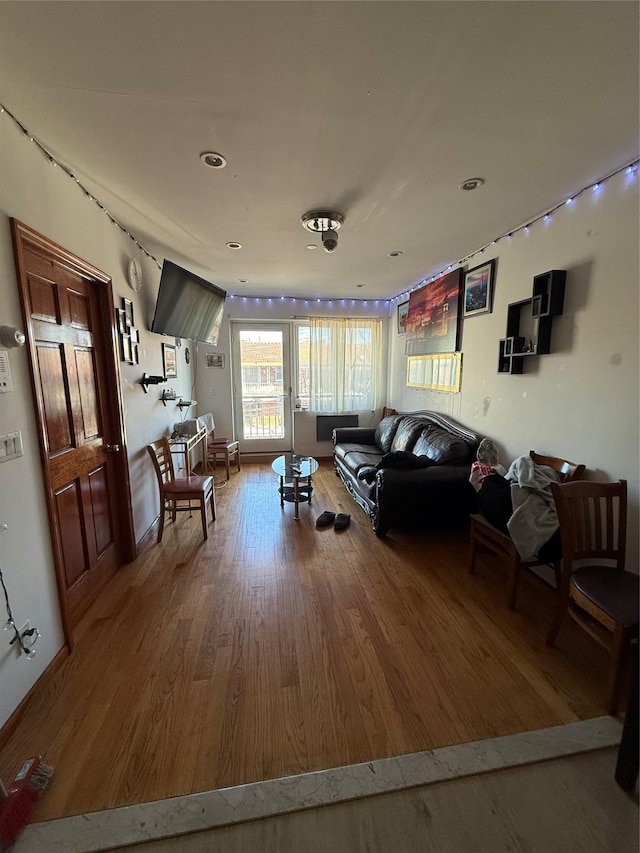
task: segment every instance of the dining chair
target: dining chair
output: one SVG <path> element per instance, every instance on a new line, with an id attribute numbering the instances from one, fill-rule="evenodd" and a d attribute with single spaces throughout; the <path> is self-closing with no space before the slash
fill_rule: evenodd
<path id="1" fill-rule="evenodd" d="M 608 705 L 609 713 L 615 714 L 619 705 L 626 657 L 634 644 L 637 650 L 639 617 L 639 575 L 625 569 L 627 508 L 627 484 L 625 479 L 615 483 L 578 482 L 551 485 L 559 517 L 563 556 L 561 593 L 558 610 L 547 637 L 547 645 L 554 645 L 561 626 L 567 614 L 594 639 L 611 652 Z"/>
<path id="2" fill-rule="evenodd" d="M 152 460 L 159 487 L 160 513 L 157 542 L 161 541 L 163 536 L 165 515 L 169 511 L 175 523 L 177 512 L 192 511 L 194 502 L 199 505 L 203 529 L 204 539 L 208 538 L 206 511 L 206 503 L 210 500 L 212 520 L 216 519 L 215 502 L 215 495 L 212 476 L 191 476 L 180 478 L 175 478 L 171 449 L 166 436 L 147 445 L 147 450 Z"/>
<path id="3" fill-rule="evenodd" d="M 510 536 L 493 525 L 480 513 L 470 514 L 470 546 L 468 572 L 475 575 L 476 559 L 479 551 L 484 550 L 491 553 L 506 565 L 508 573 L 508 606 L 511 610 L 516 608 L 519 579 L 522 569 L 529 569 L 544 565 L 550 565 L 554 570 L 556 589 L 560 590 L 561 580 L 560 560 L 548 563 L 544 560 L 522 561 L 514 543 Z M 568 482 L 580 479 L 585 469 L 584 464 L 576 464 L 560 458 L 544 455 L 531 450 L 529 456 L 535 464 L 548 466 L 557 472 L 562 482 Z"/>

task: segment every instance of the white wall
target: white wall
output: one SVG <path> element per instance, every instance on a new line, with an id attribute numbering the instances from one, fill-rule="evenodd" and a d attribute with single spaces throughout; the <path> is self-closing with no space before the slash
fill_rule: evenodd
<path id="1" fill-rule="evenodd" d="M 60 168 L 54 168 L 4 114 L 0 119 L 0 324 L 23 328 L 12 246 L 9 217 L 15 217 L 112 276 L 116 305 L 124 295 L 133 301 L 136 324 L 140 332 L 141 363 L 137 366 L 121 365 L 122 387 L 136 537 L 139 542 L 158 514 L 157 488 L 145 444 L 170 430 L 174 421 L 179 420 L 179 410 L 173 405 L 163 406 L 159 399 L 163 385 L 151 386 L 146 396 L 138 382 L 143 373 L 163 374 L 161 343 L 174 341 L 147 332 L 152 319 L 159 278 L 159 267 L 136 248 L 134 243 L 108 219 Z M 63 639 L 28 367 L 26 348 L 9 350 L 14 392 L 0 395 L 0 434 L 21 430 L 25 456 L 0 464 L 0 524 L 8 524 L 8 530 L 0 536 L 0 561 L 15 620 L 20 625 L 27 619 L 43 633 L 32 661 L 8 647 L 9 634 L 0 631 L 0 727 L 63 646 Z M 137 294 L 127 286 L 125 269 L 132 254 L 139 257 L 146 282 Z M 191 396 L 191 374 L 184 361 L 184 347 L 178 351 L 178 379 L 170 382 L 179 395 Z M 4 598 L 0 595 L 0 625 L 5 623 Z"/>
<path id="2" fill-rule="evenodd" d="M 493 256 L 498 260 L 493 314 L 466 319 L 462 336 L 463 368 L 461 393 L 451 394 L 406 388 L 405 336 L 391 335 L 390 404 L 401 410 L 431 409 L 446 412 L 463 423 L 498 442 L 504 465 L 532 449 L 587 465 L 589 479 L 603 480 L 628 479 L 629 492 L 629 565 L 638 565 L 639 457 L 639 228 L 637 175 L 622 173 L 610 179 L 596 192 L 587 190 L 570 205 L 559 208 L 548 223 L 538 222 L 530 230 L 499 241 L 492 251 L 472 259 L 472 267 Z M 533 276 L 551 269 L 568 270 L 563 315 L 553 321 L 552 353 L 531 360 L 522 376 L 497 375 L 498 339 L 505 337 L 507 304 L 531 296 Z"/>
<path id="3" fill-rule="evenodd" d="M 388 362 L 387 333 L 389 308 L 384 301 L 346 300 L 343 307 L 337 299 L 331 307 L 326 304 L 288 298 L 284 300 L 251 299 L 234 298 L 226 300 L 225 317 L 217 348 L 202 344 L 198 345 L 196 390 L 198 415 L 210 411 L 214 414 L 217 434 L 237 437 L 232 415 L 233 409 L 233 378 L 231 368 L 231 343 L 230 338 L 232 321 L 248 322 L 252 321 L 290 323 L 293 331 L 295 320 L 311 316 L 334 316 L 379 317 L 383 320 L 382 387 L 387 388 L 386 366 Z M 316 441 L 316 415 L 308 412 L 294 411 L 293 440 L 295 452 L 318 457 L 332 456 L 332 441 Z M 205 357 L 206 352 L 225 353 L 225 369 L 206 368 Z M 359 413 L 359 424 L 365 426 L 378 423 L 381 408 L 373 412 Z M 387 404 L 383 394 L 381 406 Z M 293 333 L 290 346 L 295 346 Z"/>

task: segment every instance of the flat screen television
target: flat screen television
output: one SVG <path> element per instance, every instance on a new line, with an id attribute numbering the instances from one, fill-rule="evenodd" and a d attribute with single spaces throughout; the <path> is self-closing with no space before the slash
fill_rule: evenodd
<path id="1" fill-rule="evenodd" d="M 226 291 L 195 274 L 165 259 L 163 263 L 154 317 L 151 329 L 155 333 L 217 345 L 222 323 Z"/>

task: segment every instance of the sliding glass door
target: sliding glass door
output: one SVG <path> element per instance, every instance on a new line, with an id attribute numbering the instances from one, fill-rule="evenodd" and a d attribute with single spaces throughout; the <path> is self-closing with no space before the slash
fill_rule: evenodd
<path id="1" fill-rule="evenodd" d="M 238 322 L 232 324 L 235 417 L 241 452 L 266 452 L 283 453 L 292 450 L 292 413 L 290 363 L 290 327 L 285 325 Z"/>

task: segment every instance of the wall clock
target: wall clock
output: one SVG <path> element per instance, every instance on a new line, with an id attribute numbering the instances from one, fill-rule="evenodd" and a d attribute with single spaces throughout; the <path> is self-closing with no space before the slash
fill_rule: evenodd
<path id="1" fill-rule="evenodd" d="M 131 258 L 128 267 L 128 281 L 129 285 L 135 292 L 139 291 L 142 285 L 142 271 L 141 266 L 137 258 Z"/>

